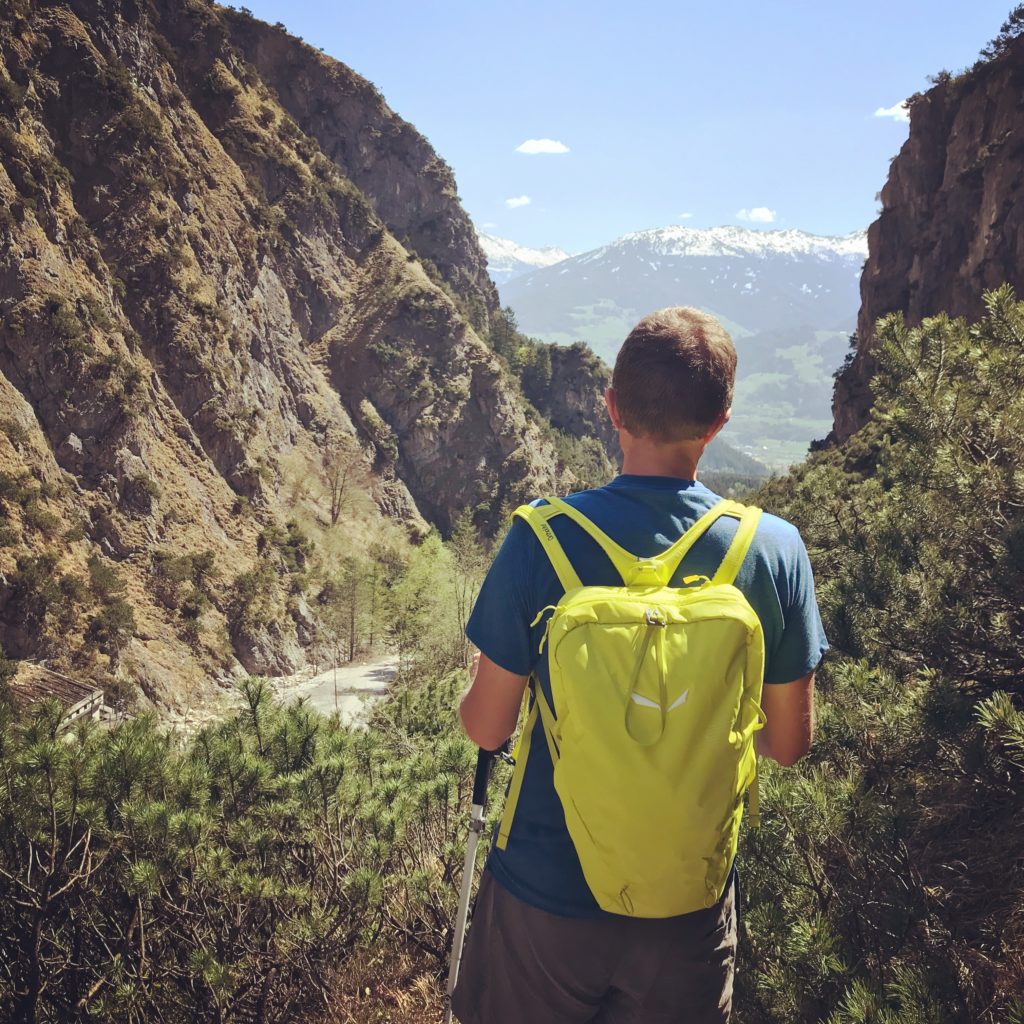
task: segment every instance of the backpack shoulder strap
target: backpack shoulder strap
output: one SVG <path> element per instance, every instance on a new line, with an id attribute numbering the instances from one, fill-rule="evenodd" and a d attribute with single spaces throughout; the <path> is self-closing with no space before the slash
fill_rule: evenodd
<path id="1" fill-rule="evenodd" d="M 627 551 L 601 530 L 584 514 L 561 498 L 553 497 L 547 499 L 552 510 L 551 516 L 564 514 L 579 526 L 596 542 L 611 562 L 624 581 L 628 580 L 630 571 L 637 561 L 637 556 Z"/>
<path id="2" fill-rule="evenodd" d="M 731 544 L 713 578 L 714 584 L 733 584 L 753 540 L 763 511 L 755 506 L 742 507 L 739 526 Z"/>
<path id="3" fill-rule="evenodd" d="M 581 587 L 581 581 L 554 535 L 549 521 L 557 515 L 566 515 L 585 531 L 601 548 L 627 585 L 638 582 L 667 586 L 685 555 L 720 517 L 729 516 L 740 520 L 739 528 L 714 578 L 715 583 L 733 583 L 752 542 L 761 514 L 759 508 L 724 499 L 707 511 L 670 547 L 659 556 L 643 559 L 621 547 L 575 507 L 557 497 L 549 497 L 545 506 L 522 505 L 513 514 L 523 519 L 531 526 L 549 559 L 565 591 Z"/>
<path id="4" fill-rule="evenodd" d="M 550 504 L 545 506 L 522 505 L 515 510 L 512 516 L 522 518 L 532 529 L 549 559 L 565 591 L 579 588 L 583 585 L 556 538 L 549 522 L 550 518 L 560 513 L 556 506 Z"/>

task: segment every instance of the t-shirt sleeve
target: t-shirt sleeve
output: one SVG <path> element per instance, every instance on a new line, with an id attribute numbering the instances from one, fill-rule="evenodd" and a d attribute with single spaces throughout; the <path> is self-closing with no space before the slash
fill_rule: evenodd
<path id="1" fill-rule="evenodd" d="M 532 670 L 536 645 L 531 642 L 531 622 L 534 616 L 528 584 L 536 542 L 529 526 L 517 517 L 503 541 L 485 578 L 465 630 L 467 637 L 480 651 L 501 668 L 519 675 L 528 676 Z"/>
<path id="2" fill-rule="evenodd" d="M 784 560 L 778 582 L 779 598 L 783 619 L 783 628 L 779 640 L 767 654 L 764 683 L 786 683 L 803 677 L 817 667 L 828 645 L 816 598 L 812 567 L 805 546 L 796 529 L 792 528 L 784 553 Z"/>

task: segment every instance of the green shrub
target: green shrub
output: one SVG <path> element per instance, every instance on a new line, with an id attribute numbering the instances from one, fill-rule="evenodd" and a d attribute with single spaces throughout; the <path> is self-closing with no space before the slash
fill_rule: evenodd
<path id="1" fill-rule="evenodd" d="M 34 994 L 38 1020 L 70 1020 L 77 1005 L 87 999 L 90 1019 L 106 1024 L 132 1019 L 182 1023 L 216 1017 L 273 1022 L 320 1019 L 337 1005 L 336 972 L 354 957 L 415 950 L 439 971 L 446 957 L 473 769 L 473 747 L 456 736 L 424 736 L 386 723 L 366 734 L 353 733 L 299 703 L 279 708 L 266 681 L 249 679 L 241 689 L 241 710 L 179 743 L 147 715 L 107 730 L 83 724 L 68 743 L 54 738 L 58 710 L 45 707 L 23 724 L 0 718 L 0 775 L 8 781 L 0 794 L 0 812 L 9 841 L 0 845 L 0 875 L 23 894 L 0 917 L 0 942 L 8 954 L 0 981 L 0 1017 L 14 1019 L 15 1000 Z M 36 936 L 47 953 L 46 985 L 33 973 L 30 946 L 23 936 Z M 426 698 L 404 712 L 413 727 L 431 714 Z M 83 870 L 61 852 L 86 847 L 92 853 Z M 145 947 L 129 923 L 134 913 L 145 925 Z M 121 979 L 117 985 L 102 984 L 111 974 Z M 442 687 L 430 699 L 446 699 Z"/>
<path id="2" fill-rule="evenodd" d="M 61 525 L 61 518 L 43 506 L 39 501 L 33 500 L 24 508 L 24 520 L 27 525 L 48 537 L 55 536 Z"/>
<path id="3" fill-rule="evenodd" d="M 262 555 L 268 555 L 276 552 L 280 558 L 285 571 L 292 573 L 303 570 L 314 550 L 314 544 L 295 521 L 289 521 L 284 529 L 273 525 L 263 529 L 257 539 L 257 551 Z"/>
<path id="4" fill-rule="evenodd" d="M 1024 862 L 1024 711 L 1020 681 L 1024 672 L 1024 486 L 1019 455 L 1024 423 L 1024 306 L 1006 287 L 985 295 L 986 315 L 976 325 L 938 315 L 911 329 L 896 315 L 878 323 L 872 422 L 840 447 L 817 452 L 789 476 L 766 484 L 752 500 L 798 524 L 814 564 L 822 613 L 835 653 L 819 678 L 818 736 L 809 758 L 794 771 L 764 771 L 762 829 L 746 836 L 742 855 L 748 952 L 757 969 L 740 975 L 736 1009 L 749 1021 L 824 1020 L 841 1024 L 891 1020 L 1010 1020 L 1024 974 L 1013 944 L 994 937 L 1016 934 L 1019 909 L 1012 865 Z M 998 844 L 984 841 L 992 821 L 1003 822 Z"/>
<path id="5" fill-rule="evenodd" d="M 160 115 L 141 99 L 134 99 L 117 116 L 112 123 L 112 127 L 122 130 L 139 146 L 157 147 L 164 138 L 163 122 Z M 152 179 L 155 184 L 151 191 L 155 191 L 156 179 Z"/>
<path id="6" fill-rule="evenodd" d="M 56 557 L 48 552 L 40 555 L 24 555 L 17 560 L 16 570 L 10 580 L 14 611 L 22 627 L 44 631 L 47 625 L 47 616 L 52 611 L 59 611 L 63 602 L 63 596 L 60 590 L 55 573 L 57 562 Z"/>
<path id="7" fill-rule="evenodd" d="M 64 297 L 50 292 L 46 297 L 45 309 L 51 328 L 67 350 L 85 354 L 93 353 L 94 347 L 88 336 L 87 328 L 78 315 L 72 303 Z"/>
<path id="8" fill-rule="evenodd" d="M 136 475 L 130 478 L 130 483 L 142 493 L 151 499 L 157 499 L 162 495 L 162 490 L 156 480 L 147 473 L 143 472 Z"/>
<path id="9" fill-rule="evenodd" d="M 229 610 L 229 619 L 235 632 L 249 633 L 267 626 L 278 615 L 278 597 L 279 591 L 276 572 L 273 565 L 265 559 L 261 559 L 252 570 L 241 573 L 236 577 L 231 588 L 231 604 Z"/>
<path id="10" fill-rule="evenodd" d="M 25 482 L 30 479 L 25 473 L 17 475 L 0 470 L 0 500 L 12 504 L 24 505 L 33 495 L 33 489 Z"/>
<path id="11" fill-rule="evenodd" d="M 155 31 L 150 31 L 154 46 L 163 59 L 173 67 L 177 67 L 180 62 L 180 56 L 177 51 L 164 35 Z"/>
<path id="12" fill-rule="evenodd" d="M 17 109 L 24 105 L 27 89 L 5 76 L 0 77 L 0 100 L 2 100 L 12 108 Z"/>
<path id="13" fill-rule="evenodd" d="M 213 64 L 204 81 L 207 92 L 212 96 L 233 98 L 241 94 L 242 90 L 238 83 L 227 67 L 220 59 L 216 59 Z"/>
<path id="14" fill-rule="evenodd" d="M 116 659 L 134 635 L 137 628 L 134 610 L 130 603 L 121 597 L 115 597 L 92 618 L 86 633 L 87 642 L 94 643 L 105 653 Z"/>
<path id="15" fill-rule="evenodd" d="M 108 602 L 122 595 L 126 589 L 126 585 L 117 570 L 112 566 L 99 554 L 93 553 L 88 557 L 87 564 L 92 592 L 97 599 L 102 602 Z"/>

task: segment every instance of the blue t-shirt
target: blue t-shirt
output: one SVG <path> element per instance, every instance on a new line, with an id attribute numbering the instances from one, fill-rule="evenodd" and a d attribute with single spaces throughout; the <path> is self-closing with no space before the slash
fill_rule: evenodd
<path id="1" fill-rule="evenodd" d="M 488 866 L 497 881 L 522 901 L 553 914 L 581 918 L 605 916 L 586 884 L 552 780 L 552 765 L 546 743 L 533 742 L 506 850 L 491 849 Z M 787 683 L 814 670 L 828 646 L 816 604 L 812 572 L 806 550 L 795 526 L 765 513 L 736 580 L 762 623 L 766 655 L 765 683 Z M 558 603 L 564 590 L 531 528 L 517 517 L 498 552 L 482 586 L 465 634 L 495 664 L 518 675 L 535 674 L 551 703 L 547 657 L 537 652 L 545 622 L 530 627 L 541 608 Z M 622 547 L 642 558 L 663 552 L 721 498 L 699 482 L 654 476 L 621 475 L 606 486 L 574 494 L 565 499 Z M 583 585 L 622 585 L 621 577 L 595 541 L 566 516 L 557 516 L 549 522 Z M 674 577 L 674 583 L 691 574 L 713 576 L 735 534 L 739 521 L 723 516 L 688 551 Z"/>

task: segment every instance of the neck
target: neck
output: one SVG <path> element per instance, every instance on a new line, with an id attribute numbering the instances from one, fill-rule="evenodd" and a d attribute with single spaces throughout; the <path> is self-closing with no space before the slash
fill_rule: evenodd
<path id="1" fill-rule="evenodd" d="M 698 463 L 703 451 L 704 444 L 686 445 L 659 445 L 641 442 L 629 443 L 625 438 L 621 438 L 624 455 L 621 473 L 648 476 L 661 476 L 682 479 L 696 480 Z"/>

